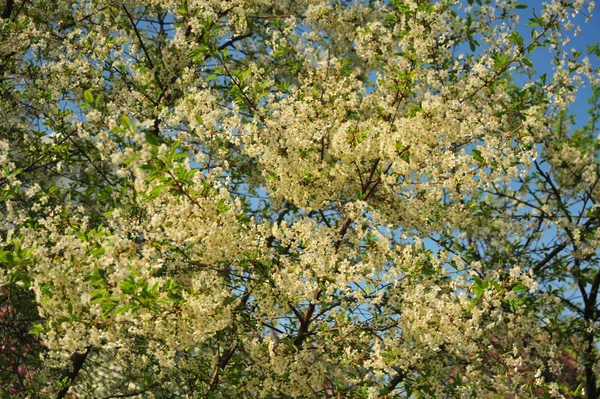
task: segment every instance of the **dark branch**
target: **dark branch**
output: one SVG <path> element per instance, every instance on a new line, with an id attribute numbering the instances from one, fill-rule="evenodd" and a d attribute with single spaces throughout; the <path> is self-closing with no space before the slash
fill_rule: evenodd
<path id="1" fill-rule="evenodd" d="M 7 19 L 11 16 L 14 3 L 14 1 L 12 0 L 6 0 L 5 3 L 5 5 L 1 15 L 0 16 L 1 19 Z"/>
<path id="2" fill-rule="evenodd" d="M 131 15 L 127 9 L 125 5 L 122 5 L 123 10 L 125 11 L 134 31 L 142 49 L 145 55 L 148 65 L 150 69 L 154 69 L 154 65 L 151 59 L 142 39 L 137 28 L 137 26 Z"/>
<path id="3" fill-rule="evenodd" d="M 80 371 L 83 367 L 86 359 L 91 351 L 92 346 L 87 346 L 85 353 L 76 352 L 71 356 L 72 368 L 71 372 L 67 372 L 63 374 L 62 381 L 66 378 L 68 379 L 68 383 L 57 395 L 56 399 L 61 399 L 65 397 L 69 389 L 73 384 L 75 379 Z"/>
<path id="4" fill-rule="evenodd" d="M 250 32 L 236 36 L 233 37 L 218 47 L 218 50 L 222 50 L 230 46 L 231 46 L 238 41 L 239 41 L 252 36 L 255 32 Z"/>
<path id="5" fill-rule="evenodd" d="M 237 349 L 238 345 L 236 345 L 232 348 L 227 350 L 222 354 L 220 358 L 217 366 L 208 384 L 208 390 L 211 391 L 217 386 L 219 382 L 220 374 L 225 368 L 234 354 Z"/>
<path id="6" fill-rule="evenodd" d="M 396 370 L 397 373 L 389 382 L 383 389 L 381 393 L 384 396 L 392 392 L 396 387 L 399 384 L 403 381 L 406 376 L 407 375 L 403 372 L 398 370 Z"/>
<path id="7" fill-rule="evenodd" d="M 567 243 L 563 243 L 554 248 L 546 257 L 536 264 L 533 268 L 533 272 L 537 274 L 539 272 L 543 269 L 545 265 L 549 263 L 554 257 L 564 249 L 567 247 Z"/>

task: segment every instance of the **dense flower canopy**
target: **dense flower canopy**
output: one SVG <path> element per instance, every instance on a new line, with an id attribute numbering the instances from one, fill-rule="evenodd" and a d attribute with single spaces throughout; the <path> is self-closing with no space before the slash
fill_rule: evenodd
<path id="1" fill-rule="evenodd" d="M 5 0 L 0 9 L 0 335 L 0 383 L 3 397 L 158 398 L 418 398 L 598 398 L 599 350 L 600 147 L 597 135 L 600 46 L 571 50 L 568 40 L 583 30 L 595 4 L 585 0 L 518 3 L 512 0 L 336 0 L 69 0 Z M 590 94 L 589 120 L 576 126 L 569 108 L 583 88 Z M 536 53 L 550 54 L 552 64 L 536 65 Z"/>

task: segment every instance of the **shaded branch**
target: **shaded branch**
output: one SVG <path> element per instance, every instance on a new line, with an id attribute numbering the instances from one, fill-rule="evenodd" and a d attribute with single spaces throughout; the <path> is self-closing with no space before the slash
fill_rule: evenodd
<path id="1" fill-rule="evenodd" d="M 566 243 L 562 243 L 564 244 L 561 244 L 556 247 L 539 262 L 532 268 L 533 272 L 536 273 L 540 272 L 554 257 L 564 249 L 568 246 L 567 245 Z"/>
<path id="2" fill-rule="evenodd" d="M 137 26 L 132 16 L 129 12 L 125 5 L 123 3 L 122 7 L 126 14 L 130 22 L 136 36 L 143 51 L 149 67 L 154 70 L 154 65 L 142 39 L 137 28 Z"/>
<path id="3" fill-rule="evenodd" d="M 227 350 L 220 356 L 219 361 L 212 375 L 208 384 L 208 390 L 211 391 L 218 385 L 221 373 L 225 368 L 236 351 L 238 347 L 237 343 L 233 348 Z"/>
<path id="4" fill-rule="evenodd" d="M 403 371 L 396 370 L 397 373 L 388 383 L 382 390 L 381 393 L 384 397 L 393 391 L 397 386 L 399 384 L 403 381 L 406 376 L 406 373 L 402 372 Z"/>
<path id="5" fill-rule="evenodd" d="M 65 397 L 69 389 L 73 384 L 75 379 L 84 365 L 86 359 L 91 351 L 92 346 L 88 346 L 84 353 L 76 352 L 72 354 L 71 359 L 73 368 L 71 372 L 67 372 L 63 374 L 61 380 L 68 379 L 68 383 L 65 387 L 61 389 L 57 395 L 56 399 L 61 399 Z"/>
<path id="6" fill-rule="evenodd" d="M 2 14 L 0 14 L 0 18 L 3 19 L 7 19 L 11 16 L 14 3 L 14 1 L 12 0 L 6 0 L 5 3 L 4 8 L 2 12 Z"/>
<path id="7" fill-rule="evenodd" d="M 218 50 L 222 50 L 230 46 L 231 46 L 238 41 L 239 41 L 252 36 L 255 32 L 250 32 L 243 34 L 236 36 L 235 36 L 228 40 L 218 47 Z"/>

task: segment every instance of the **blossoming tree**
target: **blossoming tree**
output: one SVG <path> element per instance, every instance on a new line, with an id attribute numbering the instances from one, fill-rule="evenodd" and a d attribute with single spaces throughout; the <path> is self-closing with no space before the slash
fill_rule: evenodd
<path id="1" fill-rule="evenodd" d="M 506 0 L 381 0 L 358 1 L 290 0 L 76 0 L 5 0 L 0 9 L 0 221 L 0 381 L 4 397 L 211 397 L 218 398 L 565 397 L 598 398 L 598 353 L 600 212 L 598 121 L 598 46 L 571 52 L 568 42 L 593 7 L 592 2 L 559 0 L 536 4 Z M 576 128 L 569 108 L 582 86 L 591 91 L 589 123 Z M 535 54 L 551 51 L 553 68 L 535 65 Z"/>

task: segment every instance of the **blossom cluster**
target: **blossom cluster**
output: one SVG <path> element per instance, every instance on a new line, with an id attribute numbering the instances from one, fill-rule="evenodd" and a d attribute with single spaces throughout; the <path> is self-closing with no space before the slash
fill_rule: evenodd
<path id="1" fill-rule="evenodd" d="M 281 1 L 263 0 L 37 1 L 4 4 L 0 26 L 0 108 L 7 111 L 0 124 L 0 327 L 9 316 L 19 319 L 19 331 L 0 330 L 0 365 L 10 365 L 9 373 L 0 372 L 0 385 L 9 386 L 9 395 L 36 397 L 246 397 L 250 398 L 397 397 L 597 397 L 598 353 L 599 158 L 596 127 L 599 90 L 593 49 L 587 54 L 565 51 L 574 26 L 593 9 L 593 1 L 552 1 L 529 15 L 530 36 L 518 33 L 527 5 L 511 1 Z M 569 124 L 569 107 L 584 84 L 594 89 L 590 122 L 579 130 Z M 556 56 L 553 76 L 538 74 L 530 54 L 544 46 Z"/>

